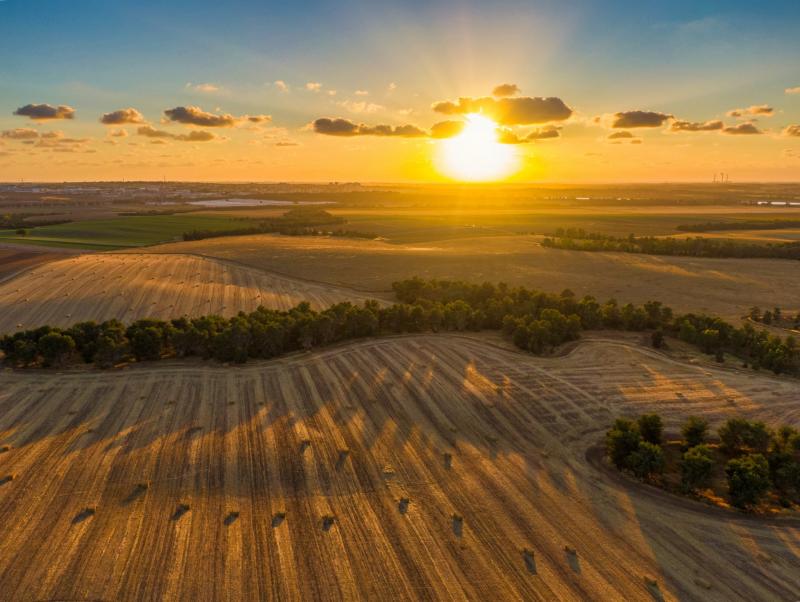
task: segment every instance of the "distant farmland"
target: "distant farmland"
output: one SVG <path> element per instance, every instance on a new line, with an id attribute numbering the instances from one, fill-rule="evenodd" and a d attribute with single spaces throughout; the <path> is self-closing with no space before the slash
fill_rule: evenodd
<path id="1" fill-rule="evenodd" d="M 691 366 L 621 343 L 585 342 L 569 356 L 544 361 L 455 336 L 419 336 L 362 342 L 313 355 L 237 368 L 174 363 L 105 373 L 1 373 L 0 382 L 0 590 L 8 600 L 103 599 L 465 600 L 668 600 L 795 599 L 800 531 L 793 521 L 778 524 L 711 512 L 698 503 L 688 507 L 663 494 L 629 488 L 587 462 L 586 450 L 597 443 L 614 415 L 658 411 L 672 430 L 690 413 L 704 416 L 716 424 L 732 414 L 799 425 L 797 383 L 756 374 Z"/>
<path id="2" fill-rule="evenodd" d="M 0 242 L 6 241 L 22 244 L 103 250 L 149 245 L 181 239 L 184 232 L 195 230 L 223 230 L 240 228 L 249 223 L 241 218 L 218 216 L 177 214 L 179 215 L 133 216 L 81 221 L 31 228 L 25 236 L 17 235 L 15 230 L 0 230 Z"/>

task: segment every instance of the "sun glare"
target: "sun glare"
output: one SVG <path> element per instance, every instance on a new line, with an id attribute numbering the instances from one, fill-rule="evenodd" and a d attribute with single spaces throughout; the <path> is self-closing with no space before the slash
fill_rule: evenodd
<path id="1" fill-rule="evenodd" d="M 468 114 L 463 131 L 455 137 L 443 140 L 440 144 L 438 162 L 440 171 L 455 179 L 466 181 L 493 181 L 502 179 L 511 175 L 518 169 L 519 161 L 515 148 L 511 145 L 498 143 L 497 125 L 494 121 L 480 114 Z"/>

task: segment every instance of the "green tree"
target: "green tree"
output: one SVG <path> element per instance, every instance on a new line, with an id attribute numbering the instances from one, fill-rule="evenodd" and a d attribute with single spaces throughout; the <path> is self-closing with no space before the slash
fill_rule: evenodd
<path id="1" fill-rule="evenodd" d="M 770 487 L 769 466 L 765 457 L 761 454 L 750 454 L 728 461 L 725 470 L 728 482 L 729 494 L 733 505 L 742 508 L 752 507 L 759 503 Z"/>
<path id="2" fill-rule="evenodd" d="M 682 435 L 687 447 L 691 448 L 705 443 L 709 428 L 708 422 L 703 418 L 696 416 L 689 416 L 684 424 L 682 428 Z"/>
<path id="3" fill-rule="evenodd" d="M 144 328 L 138 328 L 134 330 L 133 335 L 130 341 L 132 352 L 137 361 L 154 360 L 160 359 L 162 354 L 162 344 L 163 342 L 161 330 L 153 326 L 148 326 Z"/>
<path id="4" fill-rule="evenodd" d="M 638 418 L 638 426 L 643 440 L 658 446 L 662 443 L 663 431 L 663 425 L 661 417 L 656 414 L 644 414 Z"/>
<path id="5" fill-rule="evenodd" d="M 38 353 L 42 356 L 44 366 L 60 366 L 64 364 L 75 349 L 75 342 L 70 336 L 57 332 L 50 332 L 39 339 L 37 346 Z"/>
<path id="6" fill-rule="evenodd" d="M 665 463 L 663 450 L 659 445 L 646 441 L 641 441 L 637 449 L 630 454 L 627 459 L 627 467 L 637 478 L 649 480 L 663 473 Z"/>
<path id="7" fill-rule="evenodd" d="M 710 482 L 714 466 L 712 451 L 707 445 L 696 445 L 685 452 L 682 457 L 681 470 L 682 485 L 688 491 L 693 491 L 700 488 L 708 487 Z"/>
<path id="8" fill-rule="evenodd" d="M 606 433 L 606 446 L 607 454 L 617 468 L 626 468 L 628 457 L 637 450 L 642 440 L 638 425 L 634 421 L 623 418 L 618 418 L 610 430 Z"/>
<path id="9" fill-rule="evenodd" d="M 751 422 L 741 418 L 731 418 L 717 431 L 724 450 L 728 455 L 733 456 L 747 452 L 752 452 L 762 454 L 766 453 L 769 445 L 771 436 L 769 430 L 763 422 Z"/>

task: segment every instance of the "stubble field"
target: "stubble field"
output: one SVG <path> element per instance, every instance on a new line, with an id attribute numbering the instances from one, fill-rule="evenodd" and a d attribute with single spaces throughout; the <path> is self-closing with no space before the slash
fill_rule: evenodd
<path id="1" fill-rule="evenodd" d="M 492 346 L 488 341 L 433 335 L 363 341 L 323 352 L 232 369 L 194 362 L 141 366 L 121 372 L 0 373 L 0 464 L 0 491 L 0 590 L 10 599 L 187 599 L 610 600 L 790 600 L 800 596 L 800 529 L 795 522 L 772 523 L 708 511 L 625 486 L 590 464 L 585 457 L 615 415 L 657 411 L 673 431 L 688 414 L 704 415 L 716 425 L 731 414 L 800 425 L 800 392 L 792 379 L 684 364 L 627 343 L 588 339 L 564 358 L 540 359 Z"/>
<path id="2" fill-rule="evenodd" d="M 100 321 L 115 318 L 127 323 L 137 319 L 150 317 L 163 319 L 214 314 L 230 316 L 240 311 L 251 311 L 260 306 L 284 310 L 307 300 L 317 310 L 342 301 L 361 302 L 375 296 L 352 290 L 310 283 L 216 260 L 184 255 L 126 254 L 90 254 L 48 263 L 26 271 L 0 284 L 0 333 L 46 325 L 66 327 L 83 320 Z"/>

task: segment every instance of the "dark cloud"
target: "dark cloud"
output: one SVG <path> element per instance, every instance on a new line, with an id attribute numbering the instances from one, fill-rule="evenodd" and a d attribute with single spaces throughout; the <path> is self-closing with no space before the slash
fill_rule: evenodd
<path id="1" fill-rule="evenodd" d="M 719 120 L 715 120 L 703 122 L 695 122 L 676 120 L 671 123 L 670 127 L 670 131 L 675 132 L 693 132 L 716 131 L 722 130 L 724 126 L 723 122 Z"/>
<path id="2" fill-rule="evenodd" d="M 50 119 L 74 119 L 75 115 L 75 109 L 66 105 L 59 105 L 56 107 L 46 104 L 36 105 L 38 104 L 29 104 L 14 111 L 14 115 L 18 115 L 21 117 L 26 117 L 35 121 L 46 121 Z"/>
<path id="3" fill-rule="evenodd" d="M 759 129 L 752 123 L 740 123 L 740 124 L 733 126 L 726 127 L 721 131 L 726 134 L 737 135 L 754 135 L 763 134 L 763 132 Z"/>
<path id="4" fill-rule="evenodd" d="M 11 130 L 6 130 L 0 133 L 0 137 L 7 139 L 18 140 L 27 140 L 39 138 L 39 134 L 36 130 L 29 128 L 16 128 Z"/>
<path id="5" fill-rule="evenodd" d="M 431 137 L 439 139 L 453 137 L 457 135 L 463 130 L 465 123 L 462 121 L 458 121 L 448 120 L 450 121 L 445 121 L 434 124 L 431 129 Z"/>
<path id="6" fill-rule="evenodd" d="M 316 133 L 333 136 L 347 137 L 360 136 L 405 137 L 423 137 L 427 136 L 426 132 L 415 126 L 409 124 L 397 126 L 385 125 L 368 126 L 363 124 L 357 124 L 346 119 L 338 118 L 333 119 L 327 118 L 319 118 L 313 122 L 313 129 Z"/>
<path id="7" fill-rule="evenodd" d="M 561 99 L 554 97 L 520 97 L 495 99 L 491 97 L 471 98 L 461 97 L 457 102 L 445 101 L 435 103 L 432 108 L 436 112 L 449 115 L 480 113 L 492 119 L 502 126 L 539 124 L 555 121 L 563 121 L 569 118 L 574 112 Z"/>
<path id="8" fill-rule="evenodd" d="M 764 116 L 769 117 L 773 116 L 775 112 L 773 107 L 764 104 L 762 105 L 755 105 L 745 108 L 734 109 L 727 112 L 727 116 L 737 118 L 743 118 L 753 116 Z"/>
<path id="9" fill-rule="evenodd" d="M 151 126 L 148 125 L 137 128 L 138 135 L 160 140 L 169 139 L 188 142 L 204 142 L 213 140 L 217 138 L 215 134 L 204 131 L 193 131 L 188 134 L 182 134 L 178 135 L 165 131 L 154 128 Z"/>
<path id="10" fill-rule="evenodd" d="M 75 110 L 67 105 L 60 105 L 56 107 L 48 104 L 29 104 L 14 110 L 14 115 L 27 117 L 33 120 L 47 120 L 70 119 L 74 119 Z"/>
<path id="11" fill-rule="evenodd" d="M 659 127 L 674 116 L 658 112 L 635 110 L 633 111 L 618 112 L 612 115 L 611 128 L 622 128 Z"/>
<path id="12" fill-rule="evenodd" d="M 138 110 L 129 107 L 104 114 L 100 119 L 100 122 L 106 125 L 141 124 L 145 122 L 143 115 Z"/>
<path id="13" fill-rule="evenodd" d="M 165 110 L 164 113 L 168 120 L 179 123 L 207 127 L 231 127 L 237 124 L 243 118 L 237 118 L 229 114 L 217 114 L 203 111 L 201 108 L 193 106 L 184 107 L 181 106 Z"/>
<path id="14" fill-rule="evenodd" d="M 505 83 L 507 84 L 502 84 L 495 87 L 492 92 L 492 95 L 496 97 L 506 97 L 513 96 L 521 91 L 516 84 L 509 84 Z"/>
<path id="15" fill-rule="evenodd" d="M 299 146 L 299 144 L 295 142 L 289 141 L 279 141 L 274 144 L 274 146 L 279 147 L 288 147 Z"/>
<path id="16" fill-rule="evenodd" d="M 252 123 L 257 123 L 257 124 L 270 122 L 272 119 L 271 115 L 251 115 L 246 116 L 246 120 Z"/>
<path id="17" fill-rule="evenodd" d="M 793 137 L 800 137 L 800 125 L 790 125 L 785 127 L 782 133 L 784 136 Z"/>

